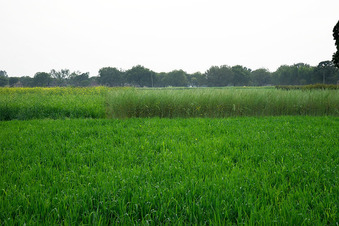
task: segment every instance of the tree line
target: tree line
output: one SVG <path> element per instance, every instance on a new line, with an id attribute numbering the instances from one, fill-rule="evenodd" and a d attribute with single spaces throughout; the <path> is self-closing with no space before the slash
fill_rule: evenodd
<path id="1" fill-rule="evenodd" d="M 179 87 L 191 86 L 199 87 L 238 86 L 255 86 L 278 85 L 291 85 L 326 84 L 339 84 L 339 20 L 333 29 L 333 36 L 337 50 L 332 57 L 332 61 L 322 61 L 315 67 L 304 63 L 300 63 L 292 65 L 282 65 L 273 73 L 264 68 L 259 69 L 252 71 L 251 69 L 238 65 L 231 67 L 226 65 L 210 67 L 205 73 L 198 72 L 190 74 L 182 70 L 176 70 L 166 73 L 165 72 L 157 73 L 140 65 L 135 66 L 126 71 L 120 70 L 114 67 L 104 67 L 99 70 L 98 76 L 94 77 L 90 77 L 88 72 L 84 73 L 77 71 L 72 73 L 67 68 L 59 71 L 53 70 L 49 72 L 37 72 L 32 79 L 30 76 L 16 77 L 9 77 L 5 71 L 0 70 L 0 86 L 42 87 L 59 86 L 91 86 L 100 85 L 113 87 L 114 86 L 158 87 L 165 87 L 170 86 Z"/>
<path id="2" fill-rule="evenodd" d="M 279 85 L 289 85 L 326 84 L 337 84 L 339 80 L 339 70 L 332 61 L 324 61 L 315 66 L 311 66 L 304 63 L 300 63 L 292 65 L 281 65 L 274 73 L 264 68 L 253 70 L 240 65 L 232 66 L 223 65 L 221 66 L 212 66 L 204 73 L 197 72 L 192 74 L 187 73 L 182 70 L 174 70 L 170 72 L 165 72 L 157 73 L 140 65 L 135 66 L 130 69 L 125 71 L 114 67 L 106 67 L 99 69 L 98 76 L 90 77 L 88 72 L 72 72 L 68 69 L 64 69 L 59 71 L 55 70 L 49 72 L 38 72 L 32 77 L 27 76 L 19 77 L 9 77 L 5 71 L 0 71 L 0 86 L 34 87 L 77 86 L 81 87 L 92 86 L 107 86 L 112 87 L 123 86 L 146 87 L 211 87 L 234 86 L 256 86 Z"/>

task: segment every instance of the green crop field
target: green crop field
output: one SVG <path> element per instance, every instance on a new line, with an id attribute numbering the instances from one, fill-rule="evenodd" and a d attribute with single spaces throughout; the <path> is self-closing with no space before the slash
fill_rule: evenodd
<path id="1" fill-rule="evenodd" d="M 94 87 L 96 88 L 0 88 L 0 121 L 18 119 L 23 120 L 49 118 L 55 119 L 62 118 L 116 118 L 149 117 L 171 118 L 180 117 L 212 117 L 247 116 L 277 116 L 284 115 L 339 116 L 339 90 L 279 90 L 272 88 L 256 88 L 252 87 L 240 88 L 204 88 L 182 89 L 175 88 L 155 89 L 117 88 Z"/>
<path id="2" fill-rule="evenodd" d="M 112 89 L 99 87 L 90 89 L 60 88 L 40 89 L 0 89 L 0 206 L 0 225 L 51 225 L 166 224 L 170 225 L 185 224 L 314 225 L 339 225 L 339 140 L 338 91 L 332 90 L 307 91 L 295 90 L 286 91 L 271 89 L 131 89 Z M 268 109 L 286 103 L 285 107 L 280 107 L 280 113 Z M 295 107 L 287 108 L 289 103 Z"/>
<path id="3" fill-rule="evenodd" d="M 339 90 L 289 90 L 289 91 L 265 88 L 225 88 L 219 89 L 213 88 L 185 89 L 180 90 L 176 89 L 128 89 L 109 92 L 107 96 L 107 116 L 115 118 L 144 117 L 167 117 L 171 118 L 180 117 L 219 117 L 242 116 L 266 116 L 289 115 L 314 115 L 318 116 L 329 115 L 339 116 Z"/>
<path id="4" fill-rule="evenodd" d="M 0 120 L 10 120 L 17 119 L 22 120 L 35 119 L 50 118 L 54 119 L 61 118 L 105 118 L 105 97 L 107 92 L 107 88 L 101 87 L 95 88 L 0 88 Z"/>

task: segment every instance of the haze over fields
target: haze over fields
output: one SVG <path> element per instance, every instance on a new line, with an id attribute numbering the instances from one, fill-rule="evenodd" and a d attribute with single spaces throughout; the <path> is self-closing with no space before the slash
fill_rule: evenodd
<path id="1" fill-rule="evenodd" d="M 182 69 L 189 73 L 203 72 L 213 65 L 242 65 L 252 69 L 264 67 L 274 72 L 280 65 L 303 62 L 314 66 L 325 60 L 330 60 L 335 51 L 332 30 L 338 19 L 339 0 L 279 0 L 275 1 L 263 0 L 254 1 L 248 0 L 236 1 L 208 0 L 176 0 L 166 1 L 146 0 L 142 1 L 132 0 L 100 0 L 96 1 L 82 0 L 49 0 L 16 0 L 14 1 L 0 1 L 0 70 L 6 70 L 9 76 L 32 76 L 39 71 L 49 72 L 52 68 L 58 70 L 65 68 L 75 71 L 90 72 L 90 76 L 96 76 L 100 68 L 110 66 L 126 70 L 139 64 L 158 72 L 167 72 L 177 69 Z"/>

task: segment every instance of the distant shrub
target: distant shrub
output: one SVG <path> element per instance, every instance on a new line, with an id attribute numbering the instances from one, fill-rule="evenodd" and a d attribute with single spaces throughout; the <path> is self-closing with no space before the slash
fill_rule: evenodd
<path id="1" fill-rule="evenodd" d="M 291 90 L 295 89 L 300 90 L 305 90 L 322 89 L 328 89 L 335 90 L 339 89 L 339 85 L 329 84 L 313 84 L 311 85 L 280 85 L 274 86 L 278 89 L 287 90 Z"/>

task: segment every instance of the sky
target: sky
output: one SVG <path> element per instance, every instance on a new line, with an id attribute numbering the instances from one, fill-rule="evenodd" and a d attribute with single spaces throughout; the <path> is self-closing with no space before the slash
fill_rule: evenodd
<path id="1" fill-rule="evenodd" d="M 204 72 L 212 66 L 230 65 L 228 66 L 241 65 L 251 69 L 266 68 L 272 72 L 282 65 L 291 65 L 302 62 L 315 66 L 321 61 L 331 60 L 332 54 L 336 51 L 332 34 L 333 28 L 339 19 L 339 0 L 190 0 L 0 0 L 0 70 L 5 70 L 10 77 L 33 76 L 37 72 L 48 72 L 52 69 L 58 70 L 67 69 L 73 71 L 90 72 L 90 76 L 97 76 L 100 68 L 107 67 L 115 67 L 122 70 L 127 70 L 139 64 L 156 72 L 166 72 L 181 69 L 189 73 Z"/>

